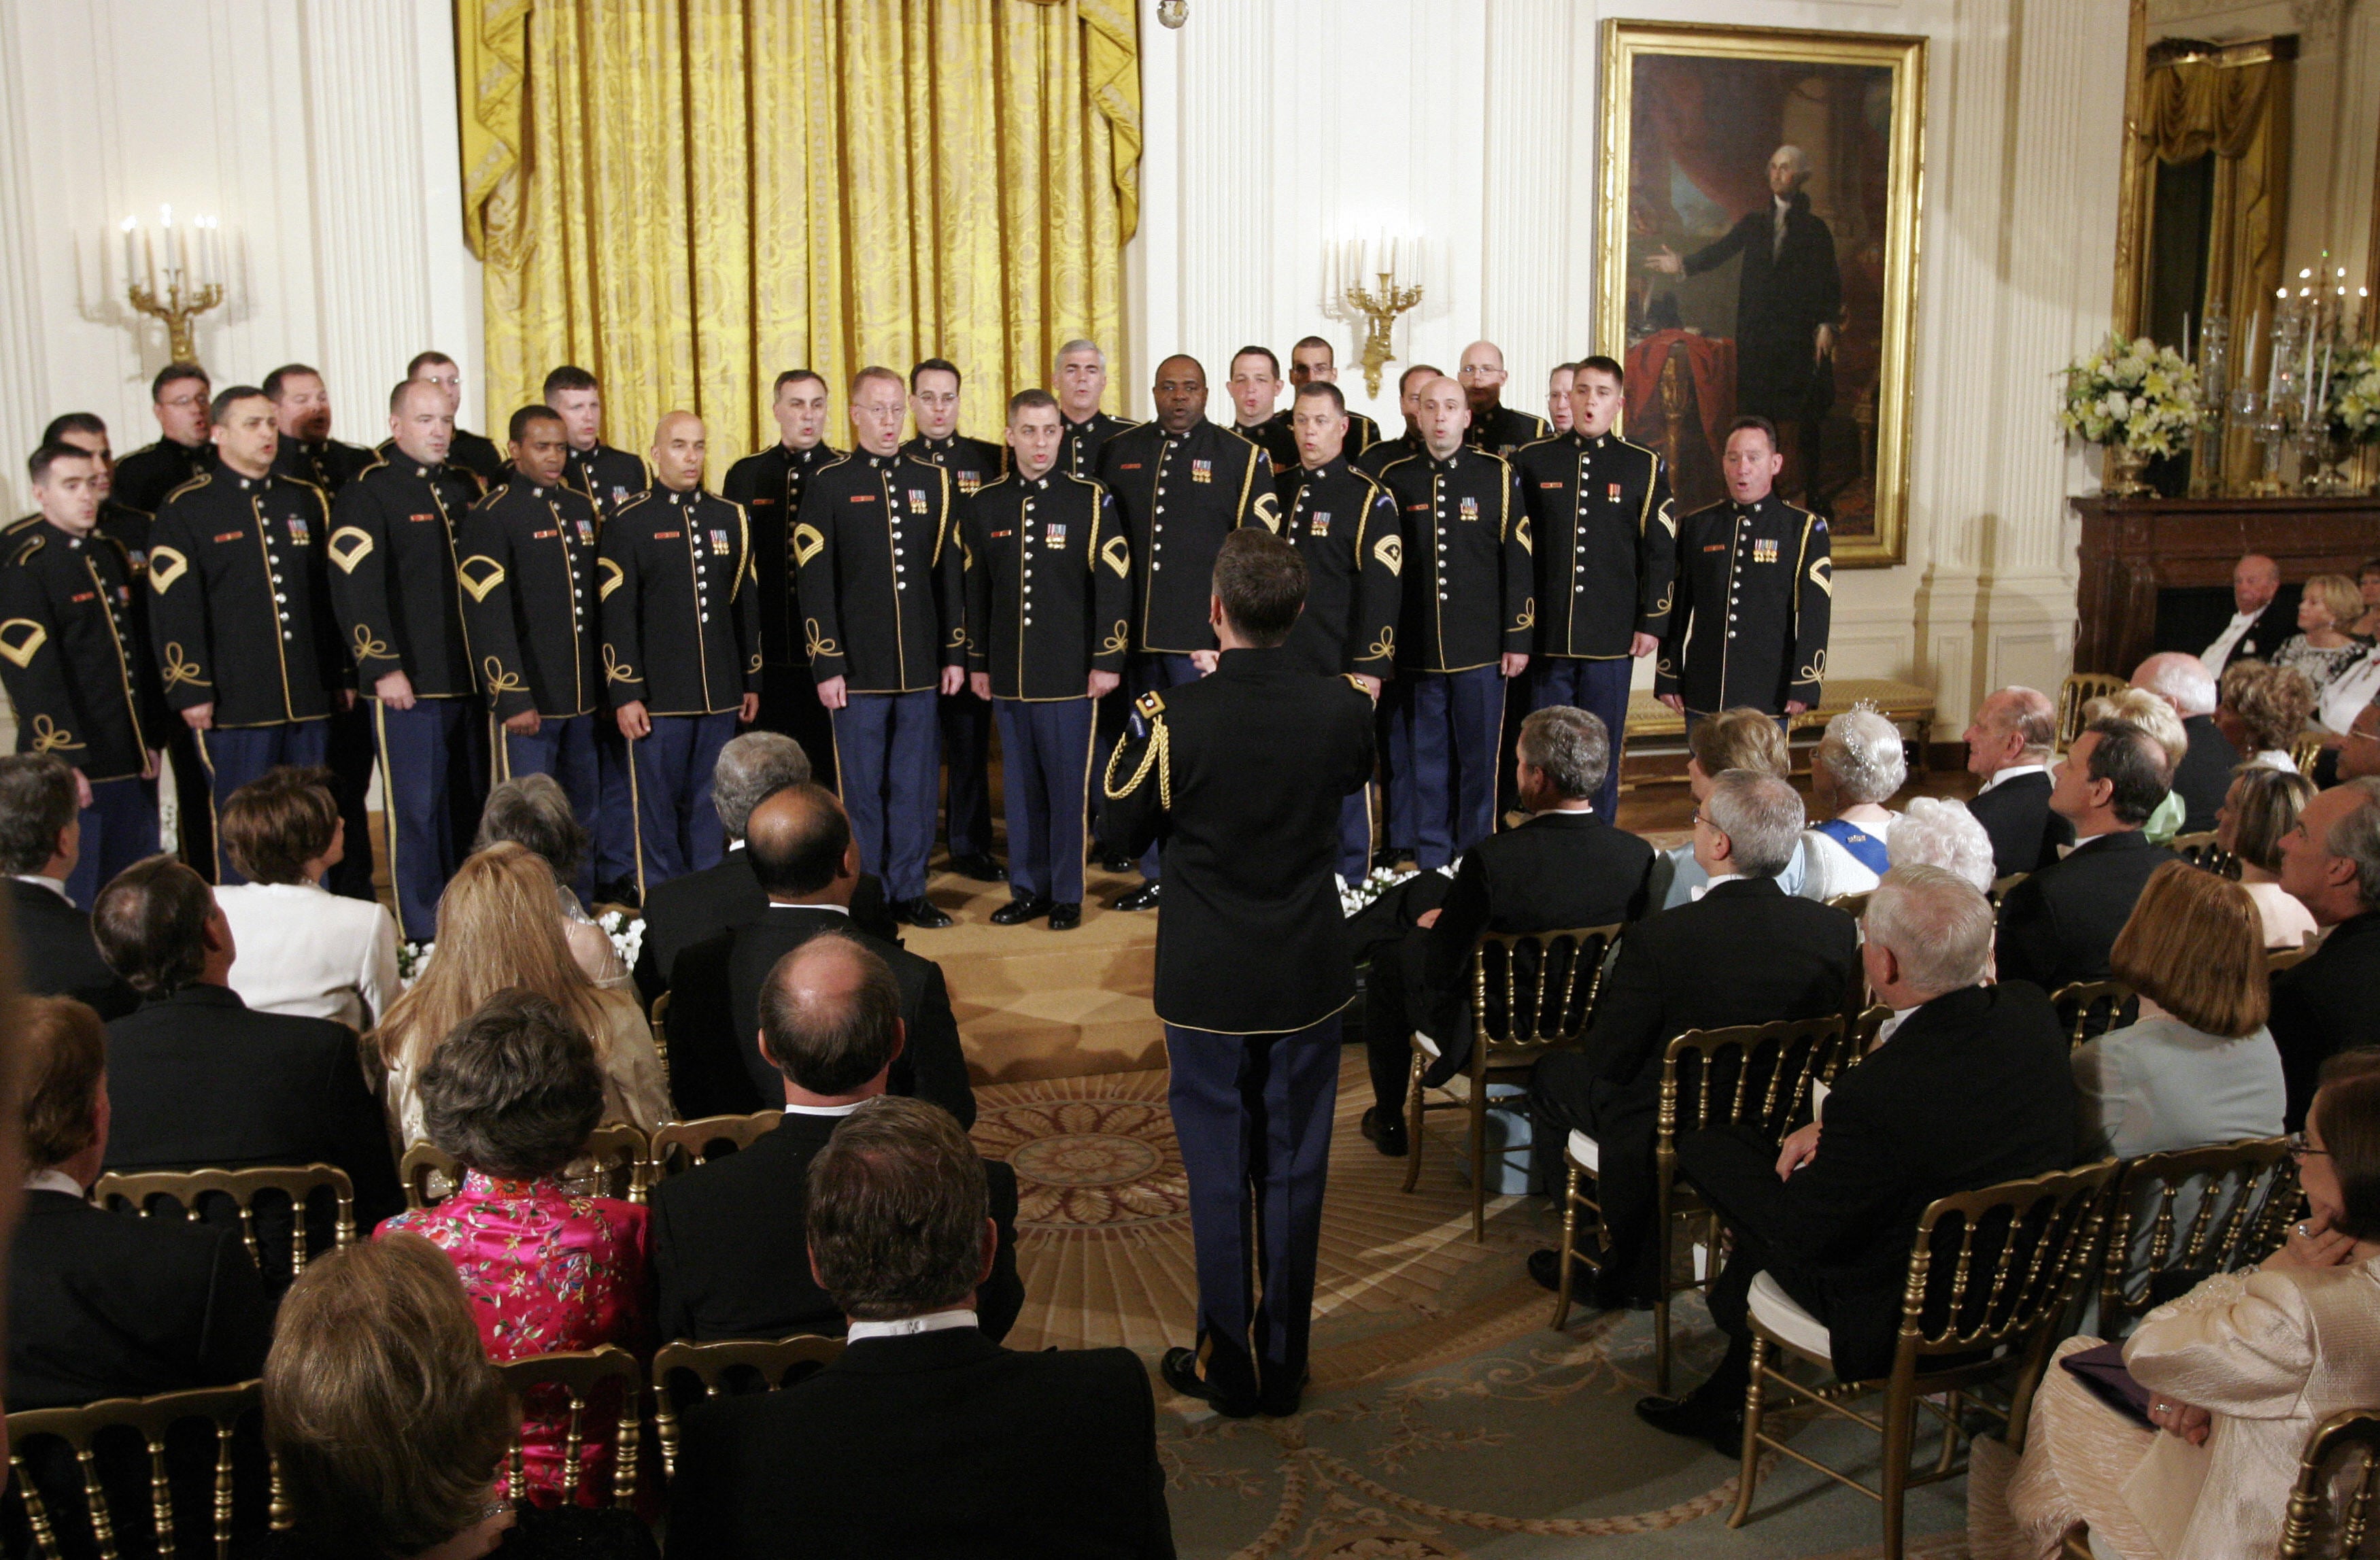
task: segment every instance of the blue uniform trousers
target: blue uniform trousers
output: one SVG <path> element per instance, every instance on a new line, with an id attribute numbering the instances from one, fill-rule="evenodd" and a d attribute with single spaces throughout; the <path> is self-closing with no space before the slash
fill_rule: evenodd
<path id="1" fill-rule="evenodd" d="M 1539 655 L 1531 662 L 1532 710 L 1556 705 L 1573 706 L 1599 717 L 1608 731 L 1609 760 L 1603 786 L 1592 799 L 1597 813 L 1608 822 L 1615 822 L 1628 700 L 1634 662 L 1629 657 L 1597 660 Z"/>
<path id="2" fill-rule="evenodd" d="M 598 714 L 594 737 L 599 802 L 593 842 L 595 881 L 603 885 L 636 881 L 639 871 L 638 823 L 629 745 L 618 729 L 615 713 L 608 710 Z"/>
<path id="3" fill-rule="evenodd" d="M 1302 1030 L 1263 1034 L 1225 1034 L 1168 1024 L 1169 1101 L 1188 1184 L 1198 1293 L 1197 1344 L 1203 1377 L 1226 1396 L 1250 1397 L 1266 1384 L 1285 1395 L 1305 1372 L 1319 1233 L 1339 1066 L 1341 1019 L 1336 1014 Z"/>
<path id="4" fill-rule="evenodd" d="M 1376 750 L 1380 759 L 1381 783 L 1385 798 L 1384 846 L 1399 851 L 1416 850 L 1419 838 L 1411 757 L 1404 745 L 1404 722 L 1411 695 L 1411 679 L 1415 674 L 1401 670 L 1384 684 L 1376 709 Z"/>
<path id="5" fill-rule="evenodd" d="M 584 902 L 591 904 L 594 869 L 591 847 L 599 819 L 601 790 L 598 777 L 597 734 L 601 726 L 613 724 L 609 713 L 561 718 L 542 717 L 537 734 L 522 735 L 505 731 L 500 723 L 493 723 L 496 750 L 495 774 L 503 780 L 536 774 L 550 775 L 564 788 L 579 825 L 587 832 L 591 849 L 580 865 L 577 882 L 570 885 Z"/>
<path id="6" fill-rule="evenodd" d="M 370 837 L 368 795 L 375 767 L 376 751 L 370 697 L 359 693 L 355 707 L 328 716 L 324 762 L 334 772 L 333 788 L 350 845 L 341 861 L 327 872 L 323 884 L 332 894 L 366 900 L 375 900 L 372 852 L 367 847 Z"/>
<path id="7" fill-rule="evenodd" d="M 1373 849 L 1372 787 L 1368 783 L 1342 799 L 1340 823 L 1341 853 L 1338 872 L 1351 884 L 1361 882 L 1368 875 Z"/>
<path id="8" fill-rule="evenodd" d="M 924 896 L 936 815 L 938 720 L 936 690 L 896 694 L 850 694 L 844 709 L 832 713 L 839 788 L 862 857 L 862 869 L 882 877 L 888 898 L 897 902 Z"/>
<path id="9" fill-rule="evenodd" d="M 994 701 L 1003 755 L 1004 810 L 1007 821 L 1010 884 L 1017 897 L 1043 895 L 1060 903 L 1081 904 L 1083 897 L 1086 812 L 1094 711 L 1088 697 L 1043 701 L 1002 699 Z"/>
<path id="10" fill-rule="evenodd" d="M 717 864 L 724 857 L 724 837 L 712 807 L 713 772 L 721 749 L 735 736 L 738 713 L 730 711 L 711 714 L 650 717 L 650 734 L 631 744 L 641 894 L 677 876 Z"/>
<path id="11" fill-rule="evenodd" d="M 161 842 L 156 782 L 134 776 L 91 784 L 92 805 L 79 810 L 79 838 L 77 864 L 67 879 L 67 895 L 78 908 L 89 911 L 99 890 L 124 868 L 158 852 Z"/>
<path id="12" fill-rule="evenodd" d="M 1442 867 L 1494 832 L 1497 770 L 1505 709 L 1504 680 L 1497 664 L 1451 673 L 1402 672 L 1396 722 L 1392 734 L 1391 818 L 1397 816 L 1397 794 L 1402 789 L 1415 835 L 1405 842 L 1415 848 L 1417 867 L 1426 871 Z"/>
<path id="13" fill-rule="evenodd" d="M 237 728 L 217 728 L 197 734 L 200 754 L 209 774 L 212 813 L 216 818 L 233 792 L 279 765 L 309 767 L 323 765 L 328 749 L 330 721 L 325 717 L 302 721 Z M 217 842 L 217 884 L 236 886 L 248 881 L 231 863 L 220 846 L 220 829 L 212 831 Z M 355 850 L 369 858 L 369 840 L 349 842 Z"/>
<path id="14" fill-rule="evenodd" d="M 395 709 L 374 699 L 371 712 L 381 772 L 385 845 L 400 939 L 424 943 L 435 937 L 437 906 L 444 886 L 468 851 L 484 798 L 487 764 L 484 712 L 476 698 L 418 699 L 410 709 Z"/>
<path id="15" fill-rule="evenodd" d="M 944 834 L 952 856 L 989 853 L 993 846 L 988 767 L 992 715 L 991 704 L 968 691 L 954 695 L 937 695 L 943 765 L 947 768 Z"/>
<path id="16" fill-rule="evenodd" d="M 1158 691 L 1196 681 L 1202 676 L 1190 655 L 1150 652 L 1135 655 L 1132 660 L 1129 690 L 1134 700 L 1148 692 Z M 1138 863 L 1144 878 L 1152 884 L 1160 880 L 1160 847 L 1152 843 Z M 1101 743 L 1100 755 L 1102 769 L 1124 734 L 1120 731 L 1113 741 Z"/>

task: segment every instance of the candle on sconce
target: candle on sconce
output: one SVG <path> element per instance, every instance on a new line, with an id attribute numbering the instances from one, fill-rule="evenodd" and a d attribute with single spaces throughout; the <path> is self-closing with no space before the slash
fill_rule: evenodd
<path id="1" fill-rule="evenodd" d="M 147 288 L 153 298 L 158 290 L 153 236 L 152 229 L 143 228 L 140 233 L 141 248 Z"/>
<path id="2" fill-rule="evenodd" d="M 128 286 L 133 283 L 138 268 L 135 232 L 137 221 L 128 215 L 119 226 L 122 239 L 123 281 Z"/>

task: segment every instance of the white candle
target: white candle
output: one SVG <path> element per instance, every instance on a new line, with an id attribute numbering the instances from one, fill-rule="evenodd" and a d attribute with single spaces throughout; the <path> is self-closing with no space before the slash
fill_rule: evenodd
<path id="1" fill-rule="evenodd" d="M 2325 346 L 2319 404 L 2323 409 L 2326 420 L 2332 358 L 2332 345 L 2326 342 Z"/>
<path id="2" fill-rule="evenodd" d="M 153 297 L 157 294 L 157 278 L 152 231 L 144 228 L 141 233 L 141 245 L 147 288 Z"/>
<path id="3" fill-rule="evenodd" d="M 131 286 L 136 279 L 137 257 L 135 236 L 136 220 L 128 215 L 120 225 L 123 253 L 123 266 L 122 278 L 126 287 Z"/>
<path id="4" fill-rule="evenodd" d="M 2190 311 L 2185 311 L 2182 325 L 2182 350 L 2186 360 L 2194 364 L 2196 360 L 2196 353 L 2192 343 L 2191 328 L 2192 319 Z"/>
<path id="5" fill-rule="evenodd" d="M 2252 371 L 2252 363 L 2256 351 L 2261 312 L 2252 314 L 2246 339 L 2246 350 L 2240 361 L 2240 371 L 2237 378 L 2242 385 L 2248 383 Z"/>

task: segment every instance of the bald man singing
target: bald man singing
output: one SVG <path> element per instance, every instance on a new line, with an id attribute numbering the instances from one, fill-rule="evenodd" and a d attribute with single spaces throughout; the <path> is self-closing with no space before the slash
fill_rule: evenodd
<path id="1" fill-rule="evenodd" d="M 650 455 L 656 486 L 625 501 L 601 529 L 598 564 L 602 664 L 616 725 L 629 746 L 636 795 L 637 854 L 639 895 L 657 883 L 718 863 L 725 848 L 710 802 L 711 774 L 721 748 L 758 713 L 761 664 L 759 595 L 746 511 L 702 488 L 708 438 L 701 420 L 681 409 L 661 419 Z"/>

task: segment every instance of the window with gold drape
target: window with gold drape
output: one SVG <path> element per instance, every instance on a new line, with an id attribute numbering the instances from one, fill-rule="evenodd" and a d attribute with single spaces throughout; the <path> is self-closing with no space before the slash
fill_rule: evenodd
<path id="1" fill-rule="evenodd" d="M 710 423 L 711 473 L 777 435 L 768 411 L 771 381 L 786 367 L 816 368 L 838 393 L 859 367 L 945 356 L 965 371 L 962 429 L 996 439 L 1010 389 L 1046 384 L 1057 346 L 1087 335 L 1120 358 L 1122 246 L 1136 224 L 1139 141 L 1136 21 L 1127 0 L 456 0 L 467 238 L 483 262 L 489 426 L 537 397 L 548 369 L 570 361 L 602 379 L 608 440 L 641 451 L 661 412 L 686 407 Z M 839 413 L 829 440 L 850 443 Z"/>

